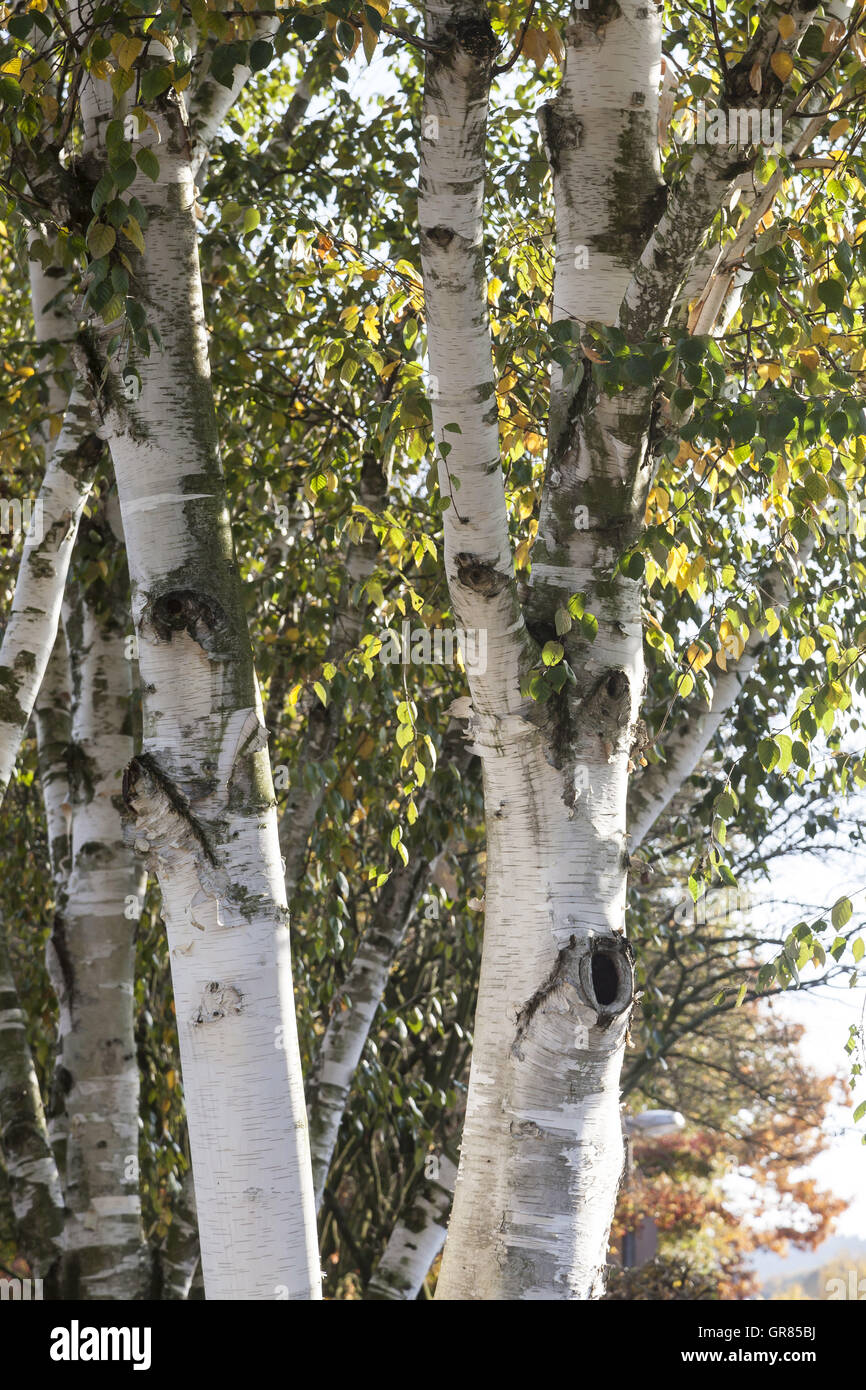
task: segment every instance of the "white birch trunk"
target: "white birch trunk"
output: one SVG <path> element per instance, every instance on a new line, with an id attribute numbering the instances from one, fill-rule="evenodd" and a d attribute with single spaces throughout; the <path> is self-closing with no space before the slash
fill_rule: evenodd
<path id="1" fill-rule="evenodd" d="M 148 210 L 147 249 L 137 268 L 150 322 L 159 329 L 164 350 L 136 360 L 142 392 L 135 402 L 121 402 L 116 365 L 112 363 L 106 416 L 133 585 L 133 616 L 139 639 L 145 754 L 130 763 L 124 788 L 138 846 L 159 878 L 168 933 L 207 1296 L 212 1299 L 319 1298 L 321 1294 L 307 1129 L 292 994 L 288 918 L 265 733 L 230 530 L 214 419 L 194 218 L 194 186 L 186 128 L 176 102 L 168 96 L 158 103 L 160 173 L 155 185 L 140 177 L 132 188 Z"/>

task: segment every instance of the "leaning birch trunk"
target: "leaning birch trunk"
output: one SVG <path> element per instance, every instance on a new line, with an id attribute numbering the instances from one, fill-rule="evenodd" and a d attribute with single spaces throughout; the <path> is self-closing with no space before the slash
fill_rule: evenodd
<path id="1" fill-rule="evenodd" d="M 35 1277 L 47 1279 L 61 1259 L 64 1216 L 64 1204 L 59 1175 L 49 1139 L 39 1087 L 26 1034 L 25 1017 L 19 1003 L 7 943 L 5 925 L 0 917 L 0 1142 L 21 1249 Z"/>
<path id="2" fill-rule="evenodd" d="M 65 622 L 72 667 L 73 862 L 63 926 L 64 1006 L 61 1011 L 59 1058 L 66 1089 L 67 1297 L 126 1301 L 146 1297 L 148 1270 L 143 1241 L 138 1177 L 139 1081 L 134 1029 L 135 925 L 146 882 L 134 850 L 123 840 L 121 776 L 135 749 L 130 730 L 132 669 L 125 653 L 127 579 L 122 568 L 104 589 L 74 587 Z"/>
<path id="3" fill-rule="evenodd" d="M 380 1006 L 392 964 L 415 913 L 421 892 L 433 866 L 422 860 L 393 872 L 368 922 L 317 1053 L 308 1085 L 312 1160 L 317 1211 L 321 1206 L 325 1185 L 354 1078 L 374 1018 Z M 350 1007 L 340 1007 L 344 998 Z"/>
<path id="4" fill-rule="evenodd" d="M 159 175 L 155 182 L 139 177 L 131 188 L 148 210 L 147 248 L 136 268 L 141 297 L 164 348 L 133 361 L 142 387 L 138 399 L 124 403 L 117 364 L 112 361 L 105 396 L 107 436 L 114 461 L 133 589 L 133 617 L 139 641 L 145 752 L 129 764 L 124 788 L 137 846 L 159 878 L 167 926 L 207 1296 L 211 1299 L 313 1299 L 321 1296 L 309 1151 L 291 977 L 288 920 L 266 736 L 229 523 L 210 380 L 194 213 L 194 185 L 183 113 L 173 93 L 157 101 Z M 92 115 L 90 126 L 100 144 L 105 112 Z"/>
<path id="5" fill-rule="evenodd" d="M 50 457 L 24 545 L 15 593 L 0 652 L 0 798 L 4 794 L 56 640 L 68 567 L 81 515 L 93 481 L 102 446 L 92 433 L 90 405 L 82 393 L 73 392 L 61 432 Z"/>
<path id="6" fill-rule="evenodd" d="M 443 1246 L 446 1238 L 446 1227 L 457 1171 L 456 1167 L 446 1155 L 439 1159 L 439 1177 L 427 1181 L 393 1231 L 385 1251 L 367 1288 L 367 1300 L 407 1301 L 416 1299 L 433 1263 Z"/>

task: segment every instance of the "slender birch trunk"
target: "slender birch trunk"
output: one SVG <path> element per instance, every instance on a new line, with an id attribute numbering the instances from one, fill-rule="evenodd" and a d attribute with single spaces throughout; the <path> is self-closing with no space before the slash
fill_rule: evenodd
<path id="1" fill-rule="evenodd" d="M 63 924 L 64 1004 L 61 1015 L 58 1063 L 65 1078 L 68 1137 L 66 1164 L 68 1290 L 85 1299 L 127 1300 L 144 1297 L 149 1273 L 143 1241 L 138 1176 L 139 1080 L 134 1034 L 135 925 L 147 882 L 136 855 L 123 838 L 121 776 L 134 751 L 131 724 L 132 668 L 125 651 L 127 582 L 122 568 L 104 589 L 75 585 L 65 620 L 72 670 L 73 863 Z"/>
<path id="2" fill-rule="evenodd" d="M 207 1296 L 228 1299 L 317 1298 L 321 1296 L 307 1128 L 293 1003 L 287 910 L 265 729 L 229 524 L 210 381 L 194 214 L 194 186 L 187 130 L 178 100 L 170 93 L 157 102 L 159 177 L 154 183 L 140 177 L 132 187 L 148 211 L 147 248 L 137 267 L 139 292 L 164 348 L 134 361 L 142 387 L 137 401 L 122 401 L 118 364 L 112 361 L 104 400 L 108 440 L 114 462 L 133 587 L 133 615 L 139 641 L 145 752 L 128 765 L 124 793 L 137 846 L 160 880 L 169 944 Z M 98 134 L 104 115 L 91 118 Z"/>
<path id="3" fill-rule="evenodd" d="M 61 1032 L 69 1026 L 69 1003 L 65 949 L 69 878 L 72 866 L 72 799 L 69 776 L 69 757 L 72 740 L 71 675 L 65 631 L 61 625 L 34 710 L 37 739 L 37 761 L 40 785 L 45 811 L 50 865 L 54 892 L 54 911 L 51 934 L 46 944 L 46 966 L 59 1011 Z M 56 1057 L 47 1106 L 48 1132 L 65 1189 L 68 1118 L 66 1108 L 67 1077 L 59 1051 Z"/>
<path id="4" fill-rule="evenodd" d="M 364 932 L 319 1049 L 308 1085 L 312 1158 L 317 1211 L 321 1206 L 325 1185 L 354 1078 L 395 957 L 413 919 L 423 887 L 433 867 L 423 860 L 412 859 L 407 867 L 395 871 L 384 888 Z M 349 1005 L 345 1010 L 339 1006 L 343 998 Z"/>
<path id="5" fill-rule="evenodd" d="M 622 934 L 626 879 L 625 806 L 628 752 L 643 678 L 638 586 L 623 579 L 609 600 L 593 651 L 571 647 L 578 689 L 542 709 L 521 695 L 522 679 L 553 630 L 550 602 L 528 633 L 516 596 L 503 497 L 481 243 L 486 107 L 492 53 L 483 6 L 429 6 L 427 36 L 448 44 L 445 55 L 428 60 L 423 128 L 436 136 L 422 141 L 419 211 L 431 371 L 439 386 L 433 405 L 436 436 L 451 446 L 440 466 L 440 491 L 454 499 L 445 514 L 446 573 L 460 624 L 488 628 L 488 673 L 470 679 L 474 711 L 469 727 L 483 761 L 488 843 L 485 931 L 467 1110 L 454 1206 L 436 1297 L 448 1299 L 587 1298 L 597 1293 L 622 1158 L 617 1081 L 634 983 L 631 956 Z M 574 525 L 564 521 L 560 549 L 551 548 L 547 586 L 591 589 L 592 569 L 612 548 L 601 517 L 580 554 L 567 553 Z M 607 518 L 634 506 L 610 424 L 603 422 L 592 447 L 603 452 L 611 481 Z M 635 120 L 638 132 L 655 120 L 651 98 Z M 575 129 L 565 122 L 561 142 Z M 458 422 L 458 436 L 444 428 Z"/>

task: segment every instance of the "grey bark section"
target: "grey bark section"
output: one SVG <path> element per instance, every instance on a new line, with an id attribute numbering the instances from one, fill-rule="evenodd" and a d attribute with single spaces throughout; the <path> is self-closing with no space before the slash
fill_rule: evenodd
<path id="1" fill-rule="evenodd" d="M 28 1258 L 34 1277 L 47 1278 L 58 1264 L 62 1250 L 64 1207 L 59 1175 L 49 1139 L 40 1091 L 26 1035 L 25 1017 L 20 1005 L 13 975 L 5 925 L 0 916 L 0 1151 L 4 1162 L 21 1251 Z"/>
<path id="2" fill-rule="evenodd" d="M 132 665 L 125 655 L 125 631 L 128 620 L 128 578 L 122 565 L 105 586 L 72 585 L 65 615 L 72 676 L 73 861 L 65 912 L 55 922 L 52 945 L 62 959 L 63 998 L 58 1066 L 64 1082 L 66 1119 L 67 1292 L 79 1298 L 126 1301 L 144 1297 L 150 1277 L 143 1237 L 138 1175 L 139 1081 L 134 1032 L 135 929 L 146 880 L 133 849 L 124 839 L 120 790 L 123 770 L 135 751 L 131 730 Z M 97 518 L 101 533 L 110 538 L 112 534 L 104 503 Z"/>
<path id="3" fill-rule="evenodd" d="M 37 759 L 40 785 L 45 809 L 50 864 L 54 891 L 54 913 L 51 933 L 46 944 L 46 968 L 62 1016 L 69 1008 L 67 981 L 68 973 L 65 950 L 69 878 L 72 866 L 72 797 L 69 774 L 72 738 L 71 675 L 65 629 L 60 624 L 48 668 L 37 698 L 34 712 L 37 737 Z M 66 1077 L 58 1051 L 47 1104 L 48 1131 L 62 1181 L 65 1186 L 68 1121 L 66 1110 Z"/>

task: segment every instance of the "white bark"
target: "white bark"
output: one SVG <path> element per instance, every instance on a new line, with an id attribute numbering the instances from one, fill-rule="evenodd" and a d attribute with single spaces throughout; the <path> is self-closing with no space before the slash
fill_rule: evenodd
<path id="1" fill-rule="evenodd" d="M 132 187 L 148 210 L 147 249 L 137 268 L 150 322 L 159 329 L 164 349 L 134 362 L 142 383 L 139 400 L 122 404 L 113 363 L 105 409 L 129 558 L 142 680 L 145 754 L 130 763 L 124 789 L 137 843 L 159 878 L 168 932 L 207 1297 L 232 1299 L 317 1298 L 321 1296 L 307 1131 L 293 1005 L 287 911 L 265 730 L 229 527 L 210 382 L 194 215 L 194 185 L 185 125 L 175 102 L 168 96 L 158 104 L 160 175 L 155 185 L 141 178 Z"/>

